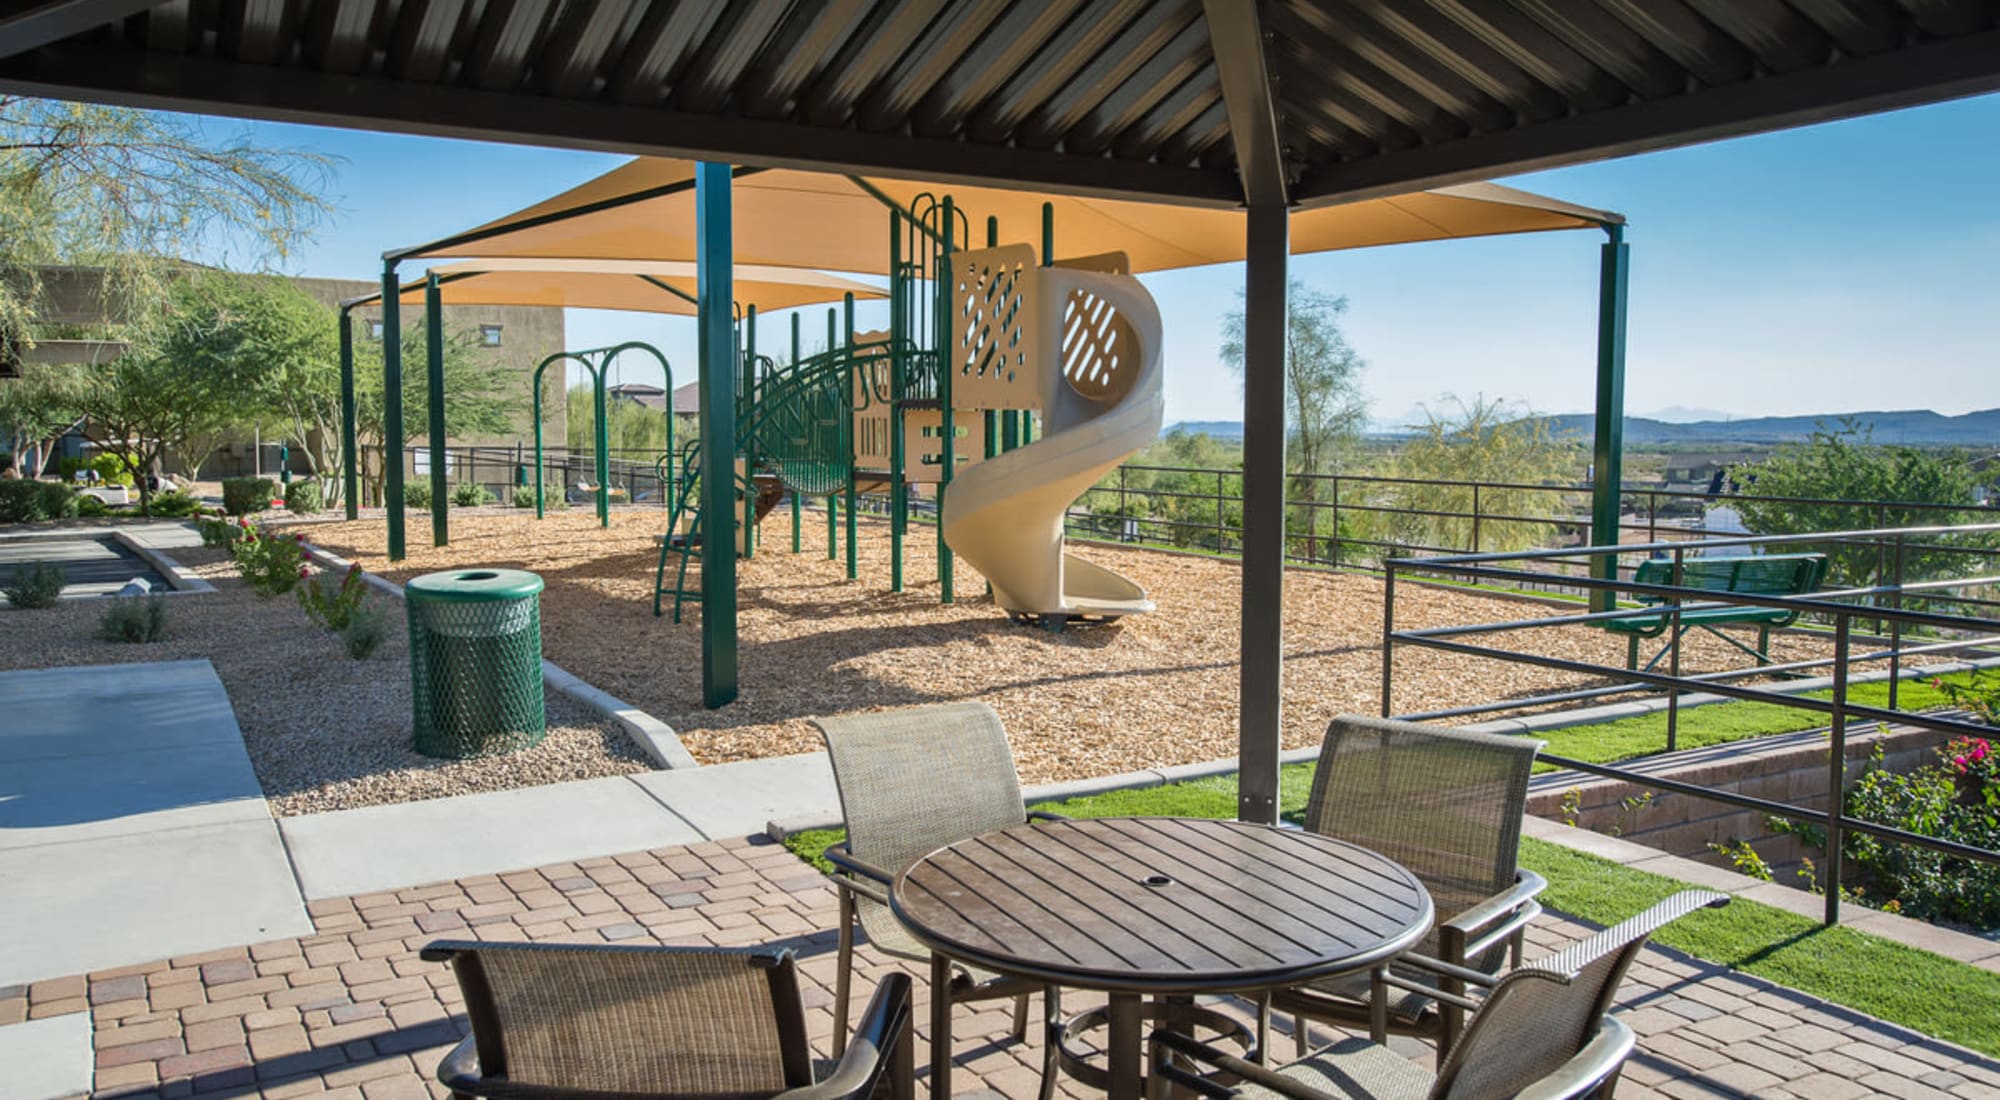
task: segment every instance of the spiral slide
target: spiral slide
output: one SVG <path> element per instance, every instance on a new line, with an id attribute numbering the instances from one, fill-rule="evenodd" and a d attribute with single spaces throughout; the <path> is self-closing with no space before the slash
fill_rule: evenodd
<path id="1" fill-rule="evenodd" d="M 1123 575 L 1065 553 L 1064 514 L 1091 485 L 1157 438 L 1163 421 L 1160 351 L 1162 327 L 1157 305 L 1141 284 L 1130 276 L 1046 267 L 1037 273 L 1041 323 L 1033 355 L 1043 414 L 1042 439 L 969 466 L 952 479 L 942 499 L 943 534 L 951 549 L 990 581 L 997 602 L 1013 616 L 1058 627 L 1070 618 L 1109 619 L 1155 609 L 1145 590 Z"/>

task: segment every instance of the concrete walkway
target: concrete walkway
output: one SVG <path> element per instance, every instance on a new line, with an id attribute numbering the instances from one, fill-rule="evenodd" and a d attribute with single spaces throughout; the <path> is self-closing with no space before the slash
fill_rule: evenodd
<path id="1" fill-rule="evenodd" d="M 244 747 L 222 684 L 205 660 L 0 673 L 0 928 L 0 986 L 65 972 L 96 969 L 274 936 L 297 935 L 310 927 L 287 858 Z"/>

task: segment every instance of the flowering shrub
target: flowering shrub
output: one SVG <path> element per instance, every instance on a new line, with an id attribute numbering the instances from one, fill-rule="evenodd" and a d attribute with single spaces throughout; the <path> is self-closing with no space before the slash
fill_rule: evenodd
<path id="1" fill-rule="evenodd" d="M 1937 679 L 1932 681 L 1932 686 L 1943 692 L 1953 705 L 1967 709 L 1981 722 L 1988 725 L 2000 726 L 2000 676 L 1990 677 L 1975 675 L 1968 683 L 1958 683 Z"/>
<path id="2" fill-rule="evenodd" d="M 301 607 L 314 622 L 328 630 L 339 632 L 346 629 L 366 595 L 366 584 L 360 566 L 354 563 L 337 580 L 332 574 L 323 572 L 299 585 L 296 591 Z"/>
<path id="3" fill-rule="evenodd" d="M 277 535 L 256 527 L 246 517 L 237 521 L 243 533 L 238 540 L 228 545 L 241 576 L 258 595 L 269 598 L 291 591 L 310 572 L 303 562 L 303 552 L 300 546 L 301 535 Z"/>
<path id="4" fill-rule="evenodd" d="M 204 546 L 215 548 L 225 548 L 253 533 L 247 530 L 248 524 L 234 519 L 205 516 L 197 519 L 197 528 Z"/>

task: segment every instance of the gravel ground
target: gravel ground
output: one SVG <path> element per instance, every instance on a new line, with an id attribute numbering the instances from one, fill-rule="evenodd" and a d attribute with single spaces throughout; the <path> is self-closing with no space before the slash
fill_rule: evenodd
<path id="1" fill-rule="evenodd" d="M 407 652 L 399 604 L 383 608 L 392 616 L 388 640 L 368 662 L 350 660 L 335 636 L 312 625 L 290 595 L 263 601 L 248 590 L 220 550 L 190 549 L 172 551 L 174 558 L 217 587 L 215 593 L 172 596 L 167 639 L 150 645 L 113 644 L 95 636 L 101 606 L 95 601 L 67 601 L 54 609 L 26 611 L 0 606 L 0 670 L 194 659 L 211 660 L 225 686 L 258 776 L 275 815 L 284 816 L 527 786 L 648 770 L 649 762 L 618 727 L 558 692 L 547 695 L 549 731 L 541 745 L 505 756 L 457 761 L 439 761 L 413 752 Z"/>
<path id="2" fill-rule="evenodd" d="M 608 531 L 580 508 L 541 521 L 500 509 L 454 514 L 451 548 L 431 548 L 426 516 L 410 515 L 408 560 L 388 569 L 381 521 L 314 525 L 313 541 L 398 580 L 425 572 L 472 564 L 530 569 L 544 575 L 544 650 L 564 669 L 670 723 L 704 764 L 819 749 L 807 717 L 970 698 L 985 699 L 1001 713 L 1026 782 L 1065 780 L 1231 756 L 1236 748 L 1240 573 L 1234 562 L 1135 550 L 1077 547 L 1079 555 L 1129 574 L 1150 590 L 1159 612 L 1055 635 L 1010 624 L 985 595 L 983 579 L 960 564 L 954 605 L 940 605 L 931 532 L 920 527 L 907 544 L 909 591 L 889 593 L 887 526 L 864 521 L 858 583 L 825 556 L 825 519 L 808 512 L 803 554 L 791 555 L 789 521 L 780 511 L 765 521 L 766 548 L 740 568 L 741 697 L 720 711 L 700 707 L 699 608 L 681 626 L 650 614 L 659 512 L 614 511 Z M 1383 585 L 1370 577 L 1293 570 L 1286 588 L 1285 746 L 1314 746 L 1335 713 L 1377 711 Z M 1583 685 L 1577 676 L 1434 651 L 1405 649 L 1397 655 L 1395 708 L 1404 714 Z M 1462 625 L 1556 614 L 1544 605 L 1412 584 L 1398 593 L 1398 627 Z M 1487 636 L 1491 644 L 1615 665 L 1623 664 L 1624 641 L 1599 629 L 1568 627 Z M 1692 635 L 1684 651 L 1686 670 L 1740 666 L 1742 658 L 1718 640 Z M 1781 635 L 1773 644 L 1780 659 L 1815 652 L 1818 643 Z"/>

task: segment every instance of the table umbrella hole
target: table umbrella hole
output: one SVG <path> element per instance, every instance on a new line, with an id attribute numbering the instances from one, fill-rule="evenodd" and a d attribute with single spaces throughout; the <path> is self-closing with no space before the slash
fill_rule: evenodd
<path id="1" fill-rule="evenodd" d="M 1173 878 L 1160 874 L 1153 874 L 1141 879 L 1143 885 L 1155 888 L 1163 887 L 1173 884 Z"/>

